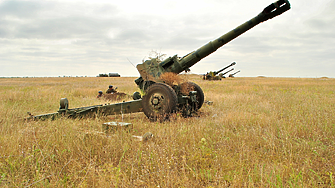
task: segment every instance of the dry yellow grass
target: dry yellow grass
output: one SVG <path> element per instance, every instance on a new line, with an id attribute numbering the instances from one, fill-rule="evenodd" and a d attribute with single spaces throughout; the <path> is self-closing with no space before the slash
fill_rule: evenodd
<path id="1" fill-rule="evenodd" d="M 67 97 L 71 108 L 106 103 L 96 98 L 98 90 L 105 91 L 110 83 L 118 87 L 120 92 L 131 94 L 138 90 L 132 78 L 0 78 L 0 187 L 165 187 L 335 187 L 335 169 L 335 79 L 273 78 L 237 78 L 218 81 L 204 81 L 198 76 L 192 76 L 187 79 L 201 86 L 205 94 L 205 99 L 215 102 L 212 106 L 204 105 L 200 111 L 200 117 L 186 118 L 177 117 L 168 122 L 150 122 L 143 113 L 123 115 L 123 121 L 134 123 L 131 132 L 119 131 L 108 137 L 102 133 L 102 123 L 110 121 L 121 121 L 121 116 L 112 116 L 88 119 L 58 119 L 54 121 L 23 121 L 28 111 L 35 115 L 58 111 L 60 98 Z M 152 132 L 155 138 L 147 142 L 138 142 L 133 140 L 132 135 L 142 135 L 147 132 Z"/>

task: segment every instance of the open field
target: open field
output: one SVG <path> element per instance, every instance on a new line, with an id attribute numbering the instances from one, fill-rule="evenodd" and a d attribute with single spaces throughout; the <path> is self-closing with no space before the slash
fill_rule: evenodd
<path id="1" fill-rule="evenodd" d="M 213 105 L 204 105 L 200 110 L 200 117 L 184 118 L 178 116 L 167 122 L 150 122 L 143 113 L 123 115 L 123 121 L 134 123 L 131 132 L 119 131 L 108 137 L 102 133 L 102 123 L 112 121 L 121 121 L 122 115 L 87 119 L 63 119 L 40 121 L 24 121 L 28 111 L 35 115 L 56 112 L 59 107 L 59 100 L 66 96 L 69 100 L 70 108 L 100 104 L 105 102 L 96 98 L 97 92 L 101 90 L 105 91 L 110 84 L 118 87 L 119 91 L 131 94 L 138 90 L 132 78 L 0 78 L 0 187 L 161 187 L 335 187 L 335 79 L 322 78 L 236 78 L 219 81 L 202 81 L 199 76 L 189 76 L 189 80 L 201 86 L 205 94 L 205 100 L 214 101 Z M 139 142 L 133 139 L 132 135 L 142 135 L 147 132 L 152 132 L 155 137 L 147 142 Z"/>

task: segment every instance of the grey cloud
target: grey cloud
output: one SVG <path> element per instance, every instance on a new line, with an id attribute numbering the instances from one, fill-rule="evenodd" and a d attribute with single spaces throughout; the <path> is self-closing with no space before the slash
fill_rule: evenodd
<path id="1" fill-rule="evenodd" d="M 183 15 L 177 18 L 172 16 L 166 15 L 130 15 L 123 11 L 118 10 L 116 6 L 110 5 L 92 4 L 88 7 L 86 3 L 76 4 L 66 2 L 46 1 L 6 1 L 0 4 L 0 60 L 2 65 L 6 65 L 2 71 L 4 75 L 12 69 L 11 64 L 33 67 L 29 76 L 34 75 L 33 68 L 37 70 L 42 69 L 47 71 L 49 65 L 59 72 L 65 66 L 78 74 L 71 66 L 76 65 L 100 65 L 95 70 L 105 70 L 105 67 L 119 67 L 121 74 L 129 74 L 124 68 L 128 58 L 134 62 L 140 62 L 144 56 L 148 55 L 149 51 L 159 49 L 163 54 L 167 51 L 183 56 L 227 32 L 251 18 L 246 15 L 242 17 L 233 13 L 236 9 L 221 13 L 222 17 L 218 18 L 216 13 L 199 11 L 193 14 Z M 322 13 L 301 22 L 298 14 L 288 17 L 296 12 L 296 8 L 286 14 L 259 26 L 234 40 L 191 69 L 196 72 L 200 72 L 218 69 L 233 61 L 237 62 L 242 71 L 240 75 L 256 76 L 266 72 L 275 76 L 282 75 L 304 75 L 308 68 L 318 69 L 318 75 L 322 74 L 322 69 L 330 70 L 335 68 L 331 62 L 334 60 L 335 43 L 334 6 L 334 0 Z M 136 70 L 131 74 L 138 75 Z M 89 74 L 98 74 L 98 72 L 93 72 Z M 257 10 L 251 12 L 258 14 Z M 25 69 L 19 70 L 24 73 Z"/>
<path id="2" fill-rule="evenodd" d="M 92 38 L 104 36 L 109 28 L 120 24 L 117 18 L 111 15 L 117 14 L 116 8 L 112 6 L 98 6 L 96 11 L 92 11 L 94 15 L 79 15 L 83 12 L 91 12 L 89 8 L 88 11 L 82 11 L 86 8 L 79 5 L 75 6 L 72 4 L 66 6 L 59 3 L 47 2 L 21 1 L 6 1 L 0 5 L 0 38 L 25 38 L 29 39 L 34 38 L 54 40 L 52 39 L 61 39 L 81 37 L 85 37 Z M 61 12 L 64 14 L 59 14 Z"/>
<path id="3" fill-rule="evenodd" d="M 128 42 L 130 41 L 135 43 L 138 42 L 144 42 L 152 39 L 149 35 L 145 33 L 146 32 L 140 29 L 126 29 L 128 30 L 123 30 L 121 33 L 116 36 L 121 42 Z"/>
<path id="4" fill-rule="evenodd" d="M 30 23 L 19 25 L 17 28 L 16 37 L 21 38 L 29 38 L 52 39 L 58 39 L 79 38 L 85 37 L 92 38 L 90 37 L 105 35 L 106 30 L 113 25 L 113 21 L 106 21 L 96 20 L 92 18 L 78 17 L 69 17 L 71 18 L 52 19 L 35 21 Z"/>
<path id="5" fill-rule="evenodd" d="M 20 1 L 12 0 L 10 1 L 5 1 L 0 4 L 0 15 L 1 17 L 5 16 L 9 16 L 23 18 L 31 18 L 35 16 L 39 13 L 38 12 L 42 10 L 42 6 L 43 7 L 41 3 L 39 3 L 31 1 Z"/>
<path id="6" fill-rule="evenodd" d="M 335 11 L 334 13 L 335 5 L 335 1 L 333 0 L 328 4 L 327 4 L 326 8 L 322 11 L 315 15 L 311 18 L 306 21 L 306 23 L 305 23 L 308 29 L 313 31 L 316 32 L 320 32 L 328 34 L 331 33 L 335 35 L 334 31 L 335 27 L 335 23 L 334 25 L 335 19 Z"/>

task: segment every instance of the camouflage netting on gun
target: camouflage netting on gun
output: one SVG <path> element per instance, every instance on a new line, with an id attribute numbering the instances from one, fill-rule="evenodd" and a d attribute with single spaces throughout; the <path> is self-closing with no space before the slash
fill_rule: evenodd
<path id="1" fill-rule="evenodd" d="M 180 75 L 172 72 L 165 72 L 167 73 L 163 73 L 160 77 L 160 79 L 166 83 L 168 85 L 172 87 L 174 85 L 178 85 L 182 83 L 187 81 L 186 77 Z"/>
<path id="2" fill-rule="evenodd" d="M 163 81 L 168 85 L 172 87 L 175 85 L 180 85 L 181 87 L 181 88 L 180 92 L 185 95 L 188 95 L 190 91 L 192 91 L 194 90 L 194 86 L 190 84 L 189 84 L 187 75 L 182 75 L 170 72 L 165 72 L 167 73 L 162 74 L 160 78 Z"/>

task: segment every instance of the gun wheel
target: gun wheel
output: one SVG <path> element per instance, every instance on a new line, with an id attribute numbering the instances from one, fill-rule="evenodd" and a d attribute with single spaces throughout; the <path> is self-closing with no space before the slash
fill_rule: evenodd
<path id="1" fill-rule="evenodd" d="M 175 112 L 176 110 L 178 100 L 175 91 L 169 86 L 163 83 L 155 83 L 148 88 L 147 93 L 143 98 L 142 103 L 143 111 L 148 118 L 154 120 L 160 119 L 163 118 L 168 118 L 170 114 Z"/>
<path id="2" fill-rule="evenodd" d="M 203 91 L 200 86 L 192 82 L 185 82 L 180 85 L 180 88 L 181 86 L 182 90 L 193 91 L 197 91 L 196 98 L 198 102 L 196 105 L 196 110 L 200 109 L 202 106 L 204 102 L 204 95 Z"/>

